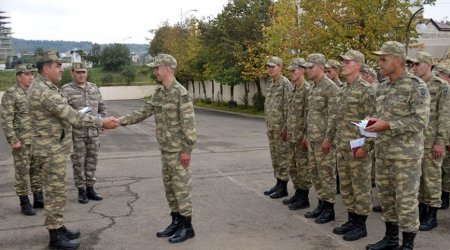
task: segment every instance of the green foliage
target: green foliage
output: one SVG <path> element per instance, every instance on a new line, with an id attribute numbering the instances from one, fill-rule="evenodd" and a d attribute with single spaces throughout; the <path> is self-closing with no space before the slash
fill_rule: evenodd
<path id="1" fill-rule="evenodd" d="M 252 96 L 253 104 L 254 108 L 258 111 L 264 111 L 265 96 L 260 93 L 255 93 L 253 97 Z"/>
<path id="2" fill-rule="evenodd" d="M 0 71 L 0 91 L 4 91 L 9 88 L 16 84 L 15 70 L 2 70 L 4 71 Z"/>
<path id="3" fill-rule="evenodd" d="M 101 54 L 101 65 L 105 70 L 110 71 L 119 71 L 121 67 L 132 64 L 131 63 L 130 52 L 127 46 L 123 44 L 113 44 L 103 48 Z"/>
<path id="4" fill-rule="evenodd" d="M 129 85 L 136 79 L 136 71 L 135 67 L 131 66 L 124 66 L 121 71 L 121 74 L 124 78 L 126 83 Z"/>
<path id="5" fill-rule="evenodd" d="M 62 76 L 61 84 L 65 84 L 70 82 L 72 81 L 71 70 L 70 68 L 65 68 L 67 69 L 64 69 Z"/>
<path id="6" fill-rule="evenodd" d="M 114 78 L 112 73 L 105 73 L 101 78 L 100 82 L 104 84 L 103 85 L 107 86 L 111 83 L 112 83 Z"/>

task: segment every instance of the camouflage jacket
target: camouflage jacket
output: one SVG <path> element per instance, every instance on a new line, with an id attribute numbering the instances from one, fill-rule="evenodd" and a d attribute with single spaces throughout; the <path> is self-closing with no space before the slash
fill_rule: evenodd
<path id="1" fill-rule="evenodd" d="M 449 92 L 449 86 L 447 82 L 439 78 L 433 74 L 426 82 L 430 95 L 431 99 L 430 104 L 430 111 L 429 122 L 424 132 L 425 140 L 424 144 L 425 148 L 432 148 L 432 146 L 436 144 L 438 145 L 445 146 L 448 141 L 448 128 L 450 124 L 450 111 Z"/>
<path id="2" fill-rule="evenodd" d="M 307 103 L 308 96 L 310 88 L 310 84 L 305 80 L 300 86 L 295 86 L 292 92 L 288 98 L 288 108 L 286 124 L 287 124 L 287 130 L 288 138 L 289 142 L 296 143 L 302 140 L 304 136 L 306 125 L 305 114 Z"/>
<path id="3" fill-rule="evenodd" d="M 337 97 L 340 92 L 336 84 L 324 75 L 318 82 L 314 82 L 311 86 L 310 93 L 308 97 L 307 116 L 307 138 L 309 142 L 315 142 L 317 143 L 325 141 L 332 142 L 334 138 L 336 129 L 336 111 Z"/>
<path id="4" fill-rule="evenodd" d="M 279 130 L 286 129 L 285 123 L 287 115 L 288 102 L 288 98 L 293 89 L 292 85 L 289 80 L 285 77 L 281 75 L 280 78 L 274 81 L 271 79 L 266 87 L 265 106 L 266 123 L 268 130 Z"/>
<path id="5" fill-rule="evenodd" d="M 341 81 L 339 77 L 337 77 L 333 82 L 335 83 L 341 92 L 341 94 L 343 90 L 347 87 L 347 83 Z"/>
<path id="6" fill-rule="evenodd" d="M 427 125 L 429 120 L 430 106 L 430 95 L 426 84 L 419 78 L 411 74 L 405 70 L 401 76 L 393 83 L 388 79 L 381 82 L 378 86 L 376 94 L 376 109 L 377 117 L 385 121 L 389 122 L 390 129 L 378 133 L 376 140 L 376 157 L 384 159 L 394 159 L 398 160 L 405 159 L 418 159 L 422 158 L 424 150 L 424 137 L 423 132 Z"/>
<path id="7" fill-rule="evenodd" d="M 347 83 L 345 88 L 338 99 L 337 108 L 337 112 L 335 145 L 338 150 L 351 150 L 349 142 L 362 137 L 359 131 L 359 128 L 350 122 L 358 122 L 366 118 L 366 117 L 375 115 L 375 94 L 371 85 L 365 81 L 360 76 L 349 84 Z M 366 138 L 362 149 L 368 153 L 374 146 L 374 138 Z"/>
<path id="8" fill-rule="evenodd" d="M 30 114 L 29 110 L 26 90 L 24 90 L 18 83 L 16 85 L 6 90 L 3 96 L 1 101 L 2 107 L 1 113 L 2 123 L 2 127 L 8 143 L 11 145 L 21 142 L 23 144 L 30 144 L 32 134 L 32 130 L 30 120 Z"/>
<path id="9" fill-rule="evenodd" d="M 102 125 L 102 120 L 88 115 L 79 113 L 70 106 L 58 87 L 47 79 L 38 74 L 34 80 L 28 92 L 29 107 L 31 115 L 33 132 L 34 132 L 31 142 L 31 154 L 45 157 L 54 154 L 68 155 L 73 151 L 72 136 L 72 126 L 98 127 Z"/>
<path id="10" fill-rule="evenodd" d="M 166 89 L 162 84 L 158 86 L 152 98 L 140 108 L 128 115 L 120 117 L 121 125 L 131 125 L 142 121 L 155 114 L 156 134 L 159 145 L 161 151 L 166 152 L 180 152 L 191 153 L 193 147 L 196 141 L 195 115 L 191 97 L 187 91 L 178 81 L 174 80 Z"/>
<path id="11" fill-rule="evenodd" d="M 105 118 L 107 115 L 107 111 L 106 107 L 99 89 L 94 83 L 86 82 L 85 88 L 81 88 L 76 82 L 71 82 L 66 84 L 61 88 L 61 92 L 64 94 L 67 99 L 69 104 L 76 110 L 80 110 L 85 107 L 89 107 L 93 110 L 88 114 L 97 117 L 98 115 L 102 118 Z M 73 126 L 73 137 L 95 137 L 99 135 L 98 129 L 94 127 L 79 127 Z"/>

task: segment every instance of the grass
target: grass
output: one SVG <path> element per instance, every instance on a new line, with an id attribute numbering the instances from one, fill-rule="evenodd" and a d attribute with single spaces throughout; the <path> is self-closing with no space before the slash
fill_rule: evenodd
<path id="1" fill-rule="evenodd" d="M 15 84 L 16 84 L 15 71 L 16 70 L 2 70 L 4 71 L 0 71 L 0 91 L 4 91 Z"/>
<path id="2" fill-rule="evenodd" d="M 258 111 L 254 108 L 253 107 L 249 107 L 247 108 L 242 105 L 238 105 L 237 107 L 231 107 L 226 103 L 206 103 L 200 100 L 194 100 L 194 106 L 198 107 L 203 108 L 218 110 L 230 112 L 240 113 L 249 114 L 260 116 L 264 116 L 264 112 L 262 111 Z"/>

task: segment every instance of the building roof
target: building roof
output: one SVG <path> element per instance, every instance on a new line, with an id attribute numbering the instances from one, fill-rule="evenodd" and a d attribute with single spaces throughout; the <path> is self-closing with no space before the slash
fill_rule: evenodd
<path id="1" fill-rule="evenodd" d="M 432 19 L 430 19 L 426 21 L 427 26 L 429 23 L 433 24 L 436 28 L 438 30 L 442 32 L 450 32 L 450 24 L 449 24 L 442 22 L 437 22 Z"/>

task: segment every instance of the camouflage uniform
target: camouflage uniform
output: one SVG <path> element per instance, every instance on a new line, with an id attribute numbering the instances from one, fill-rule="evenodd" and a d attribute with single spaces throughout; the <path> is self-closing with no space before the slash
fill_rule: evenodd
<path id="1" fill-rule="evenodd" d="M 331 59 L 326 62 L 325 67 L 327 69 L 331 68 L 335 68 L 337 70 L 341 68 L 341 65 L 338 61 Z M 337 86 L 339 89 L 339 90 L 343 91 L 347 86 L 347 84 L 341 81 L 338 75 L 333 81 Z"/>
<path id="2" fill-rule="evenodd" d="M 162 157 L 162 172 L 167 201 L 172 212 L 181 214 L 183 216 L 188 217 L 192 217 L 191 186 L 191 167 L 185 169 L 181 164 L 179 157 L 182 152 L 190 154 L 196 141 L 195 117 L 194 110 L 191 98 L 188 92 L 178 81 L 174 80 L 167 88 L 162 85 L 158 86 L 151 100 L 134 112 L 125 116 L 120 117 L 121 125 L 125 126 L 140 122 L 155 114 L 156 132 L 157 138 Z"/>
<path id="3" fill-rule="evenodd" d="M 97 163 L 98 150 L 100 145 L 99 134 L 98 128 L 92 127 L 73 127 L 73 136 L 74 152 L 71 156 L 73 166 L 75 187 L 80 188 L 87 186 L 93 187 L 96 181 L 95 174 Z M 102 118 L 106 117 L 107 113 L 107 110 L 98 87 L 94 83 L 86 82 L 84 88 L 80 87 L 77 83 L 72 82 L 65 85 L 61 88 L 62 93 L 66 96 L 70 105 L 76 110 L 80 110 L 85 107 L 89 107 L 93 110 L 89 114 L 93 116 L 98 116 Z"/>

